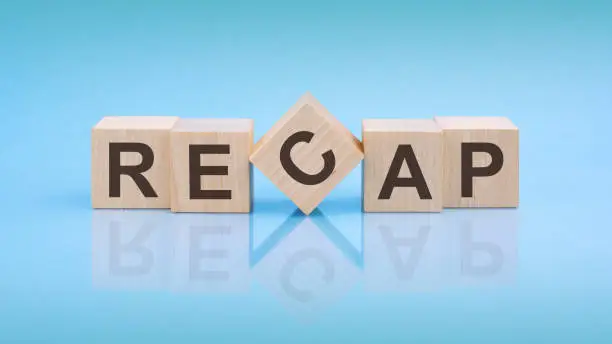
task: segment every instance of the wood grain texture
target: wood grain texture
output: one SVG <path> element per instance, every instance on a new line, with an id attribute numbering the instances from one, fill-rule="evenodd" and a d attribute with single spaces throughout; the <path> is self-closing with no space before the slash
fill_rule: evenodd
<path id="1" fill-rule="evenodd" d="M 510 120 L 504 117 L 435 117 L 436 122 L 443 129 L 444 143 L 444 207 L 472 208 L 487 207 L 518 207 L 519 201 L 519 130 Z M 469 188 L 462 186 L 462 147 L 464 143 L 479 143 L 493 143 L 503 152 L 503 163 L 499 171 L 490 176 L 477 176 L 472 178 L 472 197 L 465 197 L 463 191 Z M 492 165 L 492 155 L 485 152 L 475 152 L 471 154 L 472 167 L 482 168 Z"/>
<path id="2" fill-rule="evenodd" d="M 251 167 L 249 158 L 253 145 L 253 121 L 249 119 L 180 119 L 171 131 L 170 143 L 172 155 L 171 172 L 171 208 L 173 212 L 241 213 L 247 213 L 251 211 L 252 198 Z M 198 196 L 199 192 L 193 192 L 190 187 L 207 192 L 220 190 L 230 198 L 221 199 L 210 195 L 204 197 Z M 195 165 L 190 167 L 190 150 L 197 146 L 211 147 L 197 153 Z M 204 169 L 212 167 L 212 172 L 202 172 L 190 178 L 190 168 L 198 170 L 201 165 Z M 200 185 L 190 185 L 196 181 L 198 177 Z M 220 146 L 223 152 L 214 152 Z M 214 170 L 223 172 L 219 174 Z"/>
<path id="3" fill-rule="evenodd" d="M 362 145 L 358 139 L 345 127 L 322 105 L 309 93 L 306 93 L 281 118 L 256 144 L 250 160 L 265 175 L 306 214 L 310 214 L 331 190 L 352 170 L 357 166 L 363 157 Z M 333 153 L 335 161 L 335 166 L 331 175 L 323 181 L 315 185 L 307 185 L 299 182 L 287 173 L 281 162 L 281 148 L 292 135 L 305 130 L 314 134 L 310 142 L 297 143 L 291 150 L 291 159 L 300 170 L 311 175 L 321 172 L 324 167 L 324 161 L 322 155 L 330 149 Z"/>
<path id="4" fill-rule="evenodd" d="M 442 131 L 433 120 L 389 119 L 367 119 L 362 121 L 362 135 L 365 155 L 363 165 L 363 211 L 368 212 L 438 212 L 442 210 L 442 186 L 443 160 Z M 417 171 L 412 171 L 405 159 L 399 159 L 399 152 L 405 151 L 406 145 L 410 146 L 422 175 L 429 195 L 422 198 L 415 186 L 397 186 L 393 188 L 390 196 L 380 197 L 387 177 L 414 178 Z M 400 161 L 399 175 L 392 167 L 393 160 Z"/>
<path id="5" fill-rule="evenodd" d="M 178 119 L 177 117 L 104 117 L 92 130 L 92 148 L 91 195 L 93 208 L 170 208 L 170 189 L 169 185 L 170 163 L 170 157 L 169 144 L 170 130 Z M 153 151 L 154 159 L 151 168 L 142 173 L 155 192 L 158 197 L 146 197 L 130 175 L 120 175 L 120 197 L 110 197 L 110 169 L 109 148 L 111 143 L 141 143 L 147 145 Z M 125 152 L 120 154 L 120 162 L 122 166 L 133 166 L 141 164 L 144 156 L 135 152 Z"/>

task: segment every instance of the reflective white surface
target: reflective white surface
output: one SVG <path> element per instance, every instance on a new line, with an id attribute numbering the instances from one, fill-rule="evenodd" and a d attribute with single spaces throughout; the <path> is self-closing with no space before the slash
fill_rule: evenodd
<path id="1" fill-rule="evenodd" d="M 269 214 L 255 225 L 253 219 L 258 214 L 173 214 L 166 211 L 118 210 L 97 210 L 93 212 L 92 230 L 92 264 L 93 286 L 102 289 L 164 290 L 172 292 L 225 293 L 251 293 L 251 283 L 260 283 L 293 313 L 311 313 L 326 308 L 358 283 L 364 283 L 364 294 L 392 292 L 433 291 L 462 286 L 496 286 L 513 285 L 518 269 L 518 210 L 481 209 L 477 210 L 452 210 L 439 214 L 357 214 L 334 225 L 334 218 L 318 210 L 308 217 L 296 212 L 285 218 L 278 214 Z M 351 233 L 350 227 L 358 229 L 352 233 L 358 240 L 352 240 L 342 233 Z M 271 232 L 267 225 L 275 220 L 279 223 Z M 263 231 L 255 244 L 252 237 Z"/>

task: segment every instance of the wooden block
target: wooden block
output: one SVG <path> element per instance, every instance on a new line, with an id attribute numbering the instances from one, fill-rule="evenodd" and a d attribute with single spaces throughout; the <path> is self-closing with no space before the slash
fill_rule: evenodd
<path id="1" fill-rule="evenodd" d="M 251 183 L 251 169 L 249 158 L 253 144 L 253 121 L 249 119 L 180 119 L 171 131 L 171 143 L 172 159 L 171 208 L 173 212 L 250 213 L 252 200 Z"/>
<path id="2" fill-rule="evenodd" d="M 519 197 L 519 134 L 518 129 L 509 119 L 502 117 L 435 117 L 436 122 L 443 129 L 444 143 L 444 207 L 518 207 Z"/>
<path id="3" fill-rule="evenodd" d="M 178 119 L 177 117 L 104 117 L 92 130 L 92 204 L 94 208 L 170 208 L 170 189 L 169 184 L 170 162 L 169 140 L 170 130 Z"/>
<path id="4" fill-rule="evenodd" d="M 442 177 L 443 159 L 442 132 L 434 120 L 388 119 L 365 119 L 362 125 L 362 134 L 365 156 L 363 166 L 363 207 L 365 212 L 438 212 L 442 210 Z"/>
<path id="5" fill-rule="evenodd" d="M 353 169 L 357 166 L 363 157 L 361 142 L 309 93 L 305 93 L 257 143 L 250 160 L 259 169 L 306 214 L 310 214 L 331 190 Z"/>

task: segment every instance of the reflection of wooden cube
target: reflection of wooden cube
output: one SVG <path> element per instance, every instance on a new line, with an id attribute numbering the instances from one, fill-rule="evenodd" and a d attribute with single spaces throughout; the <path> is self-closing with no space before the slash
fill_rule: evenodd
<path id="1" fill-rule="evenodd" d="M 170 208 L 169 176 L 170 170 L 170 159 L 169 142 L 170 130 L 178 119 L 177 117 L 105 117 L 92 129 L 92 204 L 94 208 Z"/>
<path id="2" fill-rule="evenodd" d="M 116 209 L 105 209 L 92 211 L 91 238 L 92 245 L 91 250 L 91 267 L 93 286 L 97 288 L 119 290 L 123 289 L 138 290 L 164 290 L 167 286 L 167 277 L 172 270 L 172 263 L 174 255 L 172 244 L 174 229 L 171 225 L 172 214 L 166 211 L 150 210 L 127 211 Z"/>
<path id="3" fill-rule="evenodd" d="M 323 214 L 314 212 L 313 216 L 308 217 L 292 216 L 288 219 L 291 224 L 287 227 L 281 225 L 272 236 L 289 228 L 288 234 L 262 258 L 252 269 L 253 276 L 260 284 L 279 300 L 287 310 L 305 321 L 311 321 L 331 304 L 347 294 L 361 277 L 361 271 L 349 257 L 345 246 L 338 240 L 329 240 L 336 235 L 342 236 Z"/>
<path id="4" fill-rule="evenodd" d="M 251 157 L 253 164 L 259 169 L 306 214 L 312 212 L 328 193 L 353 169 L 357 166 L 363 157 L 363 153 L 360 141 L 321 105 L 310 93 L 306 93 L 258 142 Z"/>
<path id="5" fill-rule="evenodd" d="M 205 212 L 242 213 L 249 212 L 251 208 L 251 169 L 249 159 L 253 141 L 253 121 L 249 119 L 181 119 L 176 123 L 171 133 L 172 168 L 171 199 L 171 207 L 173 212 Z"/>
<path id="6" fill-rule="evenodd" d="M 519 134 L 518 129 L 509 119 L 501 117 L 435 117 L 436 122 L 443 129 L 444 143 L 444 207 L 517 207 L 519 200 Z"/>
<path id="7" fill-rule="evenodd" d="M 250 248 L 251 214 L 211 214 L 193 213 L 191 214 L 172 214 L 172 228 L 174 235 L 172 242 L 174 250 L 172 276 L 172 290 L 176 292 L 221 293 L 233 293 L 248 292 L 250 284 Z"/>
<path id="8" fill-rule="evenodd" d="M 468 211 L 450 211 L 442 213 L 443 227 L 450 236 L 449 241 L 453 242 L 453 249 L 446 251 L 450 253 L 452 265 L 450 282 L 454 285 L 475 287 L 480 286 L 491 286 L 512 285 L 517 281 L 518 259 L 519 252 L 518 245 L 518 240 L 520 233 L 520 213 L 513 209 L 472 209 Z"/>
<path id="9" fill-rule="evenodd" d="M 455 249 L 454 232 L 444 227 L 443 221 L 445 213 L 437 214 L 421 213 L 373 214 L 363 214 L 364 275 L 366 291 L 379 292 L 401 292 L 442 290 L 451 283 L 454 269 L 458 261 L 454 255 Z"/>
<path id="10" fill-rule="evenodd" d="M 443 165 L 442 148 L 442 131 L 433 120 L 386 119 L 363 120 L 363 140 L 365 156 L 363 166 L 363 207 L 365 212 L 438 212 L 442 210 L 442 169 Z"/>

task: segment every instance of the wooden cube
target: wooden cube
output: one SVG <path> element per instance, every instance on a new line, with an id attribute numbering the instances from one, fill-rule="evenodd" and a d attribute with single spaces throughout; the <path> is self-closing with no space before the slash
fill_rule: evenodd
<path id="1" fill-rule="evenodd" d="M 172 129 L 170 142 L 172 155 L 171 172 L 171 211 L 177 212 L 249 213 L 251 209 L 252 198 L 251 185 L 251 168 L 249 157 L 253 144 L 253 121 L 249 119 L 180 119 Z"/>
<path id="2" fill-rule="evenodd" d="M 310 214 L 331 190 L 352 170 L 357 166 L 363 157 L 361 142 L 345 127 L 321 104 L 308 92 L 299 100 L 257 143 L 250 158 L 252 163 L 297 205 L 306 214 Z"/>
<path id="3" fill-rule="evenodd" d="M 509 119 L 502 117 L 435 117 L 436 122 L 443 129 L 444 143 L 444 207 L 518 207 L 519 199 L 519 134 L 518 129 Z"/>
<path id="4" fill-rule="evenodd" d="M 178 119 L 177 117 L 104 117 L 92 130 L 92 180 L 92 204 L 94 208 L 170 208 L 170 189 L 169 184 L 170 162 L 169 140 L 170 130 Z"/>
<path id="5" fill-rule="evenodd" d="M 363 166 L 363 208 L 365 212 L 438 212 L 442 210 L 442 185 L 443 159 L 442 132 L 434 120 L 398 119 L 365 119 L 362 126 L 362 135 L 365 155 Z"/>

